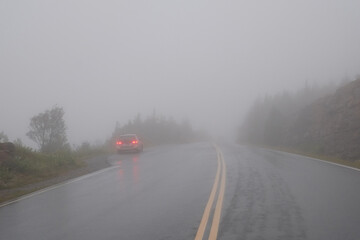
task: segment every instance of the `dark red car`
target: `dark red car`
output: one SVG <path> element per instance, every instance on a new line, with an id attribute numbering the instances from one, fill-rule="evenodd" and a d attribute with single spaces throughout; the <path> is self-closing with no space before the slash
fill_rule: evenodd
<path id="1" fill-rule="evenodd" d="M 120 135 L 116 142 L 116 148 L 118 153 L 129 151 L 132 151 L 139 152 L 143 151 L 143 144 L 139 137 L 135 134 L 123 134 L 125 135 Z"/>

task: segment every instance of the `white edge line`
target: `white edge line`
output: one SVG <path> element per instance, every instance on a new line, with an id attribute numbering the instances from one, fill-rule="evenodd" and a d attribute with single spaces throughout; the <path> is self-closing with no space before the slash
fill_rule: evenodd
<path id="1" fill-rule="evenodd" d="M 329 165 L 334 165 L 336 166 L 345 168 L 350 169 L 357 171 L 359 171 L 360 173 L 360 169 L 352 167 L 345 165 L 340 164 L 329 161 L 324 160 L 316 158 L 314 158 L 298 154 L 286 152 L 280 151 L 278 150 L 268 149 L 266 149 L 274 152 L 285 153 L 296 156 L 298 156 L 312 160 L 318 161 L 324 163 L 331 164 Z"/>
<path id="2" fill-rule="evenodd" d="M 14 200 L 7 202 L 3 203 L 5 204 L 0 204 L 0 208 L 26 199 L 30 198 L 34 196 L 39 195 L 45 192 L 50 191 L 54 189 L 59 188 L 68 184 L 83 180 L 84 179 L 88 178 L 101 173 L 117 168 L 121 167 L 119 166 L 113 166 L 107 168 L 90 173 L 76 178 L 72 179 L 53 185 L 36 191 L 22 196 Z"/>

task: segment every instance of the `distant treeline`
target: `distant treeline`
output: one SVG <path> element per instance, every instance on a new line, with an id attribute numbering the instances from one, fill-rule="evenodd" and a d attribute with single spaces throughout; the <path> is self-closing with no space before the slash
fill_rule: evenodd
<path id="1" fill-rule="evenodd" d="M 360 78 L 356 81 L 339 84 L 330 84 L 322 86 L 314 85 L 311 86 L 307 85 L 298 92 L 286 92 L 272 96 L 267 96 L 257 100 L 249 112 L 239 131 L 238 136 L 239 141 L 245 143 L 278 147 L 284 147 L 312 153 L 334 156 L 352 160 L 360 158 Z"/>
<path id="2" fill-rule="evenodd" d="M 133 120 L 131 120 L 126 124 L 122 126 L 117 123 L 111 138 L 112 143 L 119 135 L 131 133 L 139 135 L 142 139 L 146 145 L 154 145 L 168 143 L 186 143 L 206 139 L 207 137 L 206 133 L 201 131 L 194 131 L 188 120 L 183 120 L 180 124 L 171 117 L 167 118 L 162 116 L 159 116 L 154 113 L 145 119 L 143 119 L 139 113 Z"/>

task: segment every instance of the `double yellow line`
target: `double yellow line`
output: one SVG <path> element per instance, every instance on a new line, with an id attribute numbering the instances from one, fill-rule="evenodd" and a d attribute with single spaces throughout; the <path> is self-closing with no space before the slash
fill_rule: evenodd
<path id="1" fill-rule="evenodd" d="M 222 152 L 218 146 L 214 144 L 217 154 L 217 159 L 218 165 L 215 179 L 213 187 L 211 191 L 209 199 L 204 211 L 204 213 L 201 221 L 196 235 L 195 240 L 202 240 L 205 232 L 212 208 L 217 191 L 218 192 L 218 196 L 213 216 L 212 223 L 209 235 L 209 240 L 213 240 L 217 239 L 218 230 L 219 226 L 221 213 L 223 202 L 225 190 L 226 172 L 226 167 Z M 220 183 L 220 187 L 218 191 L 218 189 Z"/>

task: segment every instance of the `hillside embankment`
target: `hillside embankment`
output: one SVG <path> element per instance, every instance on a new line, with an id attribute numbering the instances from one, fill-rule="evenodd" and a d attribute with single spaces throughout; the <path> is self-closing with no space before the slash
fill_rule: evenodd
<path id="1" fill-rule="evenodd" d="M 299 152 L 327 158 L 339 159 L 351 162 L 360 160 L 360 77 L 357 80 L 335 87 L 325 89 L 321 87 L 312 88 L 307 86 L 304 90 L 292 94 L 287 93 L 270 97 L 256 103 L 249 113 L 239 133 L 239 141 L 256 145 L 267 146 L 282 149 L 289 149 L 295 152 Z"/>
<path id="2" fill-rule="evenodd" d="M 299 114 L 297 119 L 294 124 L 289 130 L 287 138 L 288 145 L 294 147 L 299 146 L 304 149 L 308 149 L 324 155 L 333 156 L 349 160 L 360 160 L 360 78 L 338 89 L 335 93 L 317 100 L 313 103 L 303 109 Z"/>

